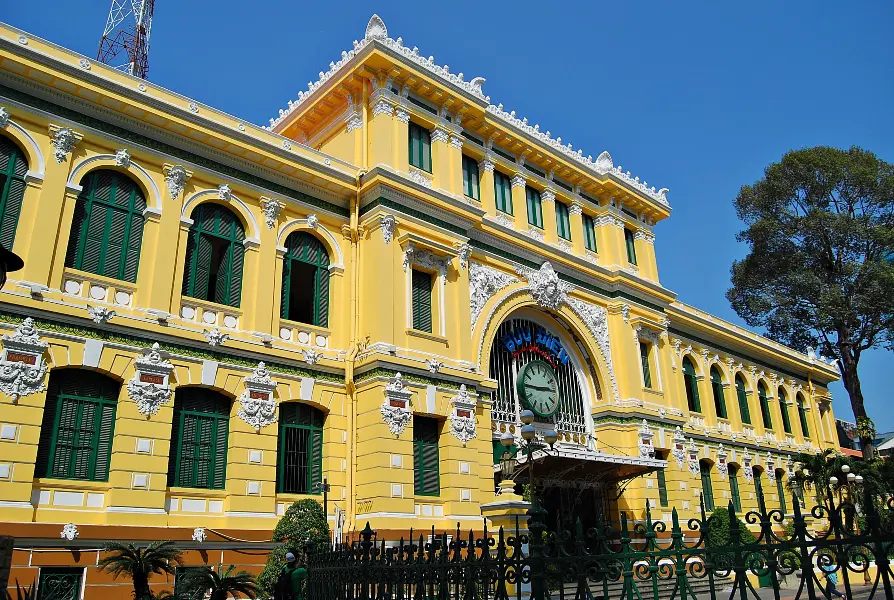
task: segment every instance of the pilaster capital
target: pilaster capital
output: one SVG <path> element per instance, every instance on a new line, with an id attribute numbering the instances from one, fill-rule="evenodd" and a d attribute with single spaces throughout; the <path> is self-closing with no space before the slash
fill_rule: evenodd
<path id="1" fill-rule="evenodd" d="M 53 153 L 56 160 L 57 164 L 61 164 L 73 150 L 76 145 L 82 140 L 83 134 L 74 131 L 70 128 L 52 124 L 48 126 L 53 148 Z"/>
<path id="2" fill-rule="evenodd" d="M 432 144 L 437 143 L 449 143 L 450 134 L 447 130 L 440 126 L 435 126 L 435 128 L 431 130 L 431 140 Z"/>
<path id="3" fill-rule="evenodd" d="M 525 176 L 521 173 L 516 173 L 511 179 L 511 188 L 520 187 L 524 187 L 526 184 L 526 180 Z"/>
<path id="4" fill-rule="evenodd" d="M 478 163 L 479 171 L 485 171 L 489 173 L 493 173 L 495 165 L 492 155 L 486 154 L 484 158 Z"/>
<path id="5" fill-rule="evenodd" d="M 550 188 L 545 188 L 541 193 L 541 202 L 555 202 L 555 191 Z"/>
<path id="6" fill-rule="evenodd" d="M 577 216 L 582 215 L 582 206 L 579 201 L 575 200 L 570 204 L 569 209 L 569 214 L 572 216 Z"/>

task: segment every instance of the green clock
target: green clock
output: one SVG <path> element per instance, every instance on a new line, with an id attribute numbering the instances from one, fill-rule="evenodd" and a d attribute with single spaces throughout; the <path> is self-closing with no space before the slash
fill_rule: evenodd
<path id="1" fill-rule="evenodd" d="M 549 417 L 553 415 L 559 406 L 559 395 L 557 378 L 554 370 L 546 361 L 534 360 L 524 365 L 519 372 L 517 379 L 517 389 L 519 396 L 527 406 L 536 414 L 542 417 Z"/>

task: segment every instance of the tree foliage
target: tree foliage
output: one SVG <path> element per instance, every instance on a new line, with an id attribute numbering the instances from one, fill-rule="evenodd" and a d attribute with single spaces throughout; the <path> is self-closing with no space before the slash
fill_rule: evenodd
<path id="1" fill-rule="evenodd" d="M 756 183 L 742 187 L 734 203 L 739 217 L 748 227 L 737 236 L 751 247 L 747 257 L 732 264 L 732 287 L 726 294 L 733 308 L 749 325 L 764 327 L 771 338 L 803 351 L 813 348 L 836 359 L 856 417 L 865 450 L 871 456 L 871 424 L 864 408 L 857 368 L 862 352 L 875 347 L 891 347 L 894 334 L 894 166 L 857 147 L 845 151 L 824 146 L 787 152 L 778 163 L 771 164 Z"/>
<path id="2" fill-rule="evenodd" d="M 176 566 L 183 564 L 182 554 L 180 549 L 171 541 L 157 541 L 143 547 L 115 542 L 107 543 L 104 549 L 106 553 L 96 564 L 102 570 L 111 573 L 115 579 L 122 575 L 126 575 L 132 579 L 134 587 L 134 600 L 148 600 L 152 598 L 148 581 L 152 574 L 175 574 Z"/>
<path id="3" fill-rule="evenodd" d="M 210 591 L 210 600 L 225 600 L 229 597 L 236 598 L 246 597 L 253 599 L 257 596 L 258 588 L 253 576 L 243 570 L 235 572 L 235 566 L 231 565 L 225 570 L 221 568 L 216 572 L 207 566 L 191 570 L 183 577 L 182 582 L 184 593 L 189 597 L 203 597 Z"/>
<path id="4" fill-rule="evenodd" d="M 265 594 L 271 594 L 281 571 L 286 564 L 285 556 L 288 551 L 300 558 L 316 549 L 325 548 L 330 543 L 329 528 L 324 511 L 320 503 L 312 499 L 303 499 L 292 504 L 286 511 L 274 530 L 273 541 L 281 544 L 269 553 L 264 569 L 258 578 L 259 587 Z"/>

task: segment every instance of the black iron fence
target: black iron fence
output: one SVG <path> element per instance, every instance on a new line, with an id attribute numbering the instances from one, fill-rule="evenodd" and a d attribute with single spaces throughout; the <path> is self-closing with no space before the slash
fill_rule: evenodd
<path id="1" fill-rule="evenodd" d="M 310 556 L 307 600 L 556 600 L 623 599 L 627 600 L 709 598 L 715 599 L 788 598 L 816 600 L 830 597 L 829 580 L 849 598 L 894 598 L 890 557 L 894 556 L 894 499 L 867 505 L 863 515 L 850 503 L 835 504 L 831 498 L 827 506 L 818 506 L 805 514 L 796 499 L 792 516 L 762 507 L 741 517 L 754 533 L 741 526 L 731 502 L 727 515 L 706 516 L 681 523 L 674 508 L 670 525 L 653 519 L 647 506 L 644 519 L 630 522 L 622 512 L 619 528 L 606 527 L 546 532 L 539 512 L 532 515 L 529 531 L 485 531 L 483 536 L 455 532 L 410 532 L 408 538 L 390 541 L 380 540 L 368 525 L 356 541 Z"/>

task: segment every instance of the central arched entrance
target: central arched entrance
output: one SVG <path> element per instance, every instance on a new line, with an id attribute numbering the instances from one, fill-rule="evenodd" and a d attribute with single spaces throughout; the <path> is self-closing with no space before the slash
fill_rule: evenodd
<path id="1" fill-rule="evenodd" d="M 602 398 L 599 379 L 592 359 L 575 330 L 559 318 L 530 306 L 513 310 L 498 327 L 489 352 L 489 376 L 497 382 L 498 388 L 493 394 L 492 416 L 494 427 L 495 461 L 503 453 L 498 439 L 506 430 L 518 437 L 519 412 L 529 407 L 516 389 L 518 378 L 525 366 L 533 361 L 545 361 L 554 369 L 559 395 L 558 407 L 550 416 L 535 416 L 535 427 L 540 433 L 554 427 L 559 435 L 555 456 L 549 457 L 549 465 L 539 459 L 535 467 L 538 498 L 546 512 L 548 528 L 569 528 L 579 517 L 585 527 L 596 526 L 598 518 L 611 514 L 600 472 L 593 478 L 593 463 L 585 458 L 596 455 L 591 414 L 593 406 Z M 529 470 L 523 456 L 519 456 L 520 462 L 515 479 L 522 494 L 530 482 Z"/>

